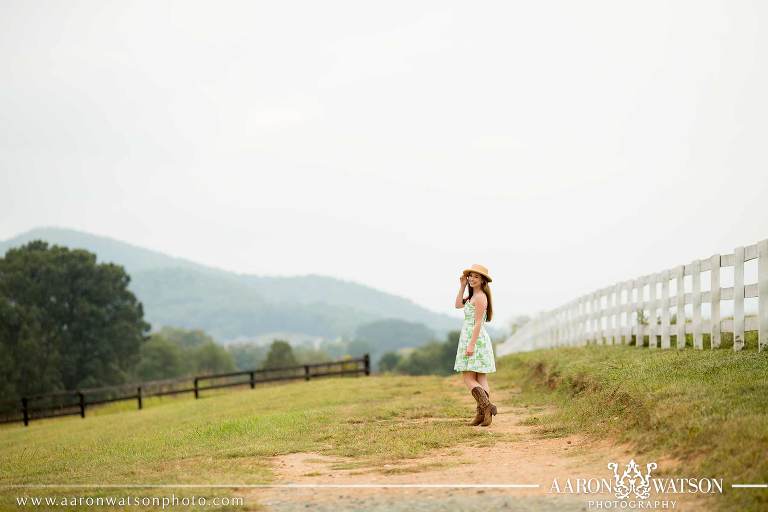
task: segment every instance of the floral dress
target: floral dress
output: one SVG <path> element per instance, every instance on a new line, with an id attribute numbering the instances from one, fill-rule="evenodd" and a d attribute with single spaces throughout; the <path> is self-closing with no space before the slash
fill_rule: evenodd
<path id="1" fill-rule="evenodd" d="M 460 334 L 455 363 L 454 370 L 459 372 L 466 371 L 472 371 L 480 373 L 491 373 L 496 371 L 495 361 L 491 339 L 486 330 L 484 324 L 487 315 L 484 311 L 481 328 L 477 338 L 473 353 L 470 357 L 466 355 L 466 350 L 472 335 L 475 323 L 475 306 L 468 299 L 464 306 L 464 320 Z"/>

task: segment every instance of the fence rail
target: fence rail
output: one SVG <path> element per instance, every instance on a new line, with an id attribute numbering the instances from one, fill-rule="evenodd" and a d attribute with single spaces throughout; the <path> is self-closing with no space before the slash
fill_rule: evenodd
<path id="1" fill-rule="evenodd" d="M 706 335 L 711 349 L 720 348 L 723 344 L 724 334 L 731 333 L 733 351 L 745 349 L 745 333 L 755 331 L 758 351 L 768 348 L 768 239 L 746 247 L 737 247 L 732 254 L 719 254 L 634 279 L 617 283 L 582 296 L 555 309 L 538 315 L 522 327 L 497 348 L 498 355 L 541 348 L 593 344 L 634 344 L 638 347 L 684 349 L 688 338 L 695 349 L 703 349 Z M 745 283 L 745 264 L 757 259 L 756 283 Z M 732 286 L 721 287 L 722 269 L 732 270 Z M 754 315 L 745 315 L 745 299 L 758 299 Z M 732 318 L 723 318 L 721 301 L 732 301 L 726 304 L 732 311 Z M 702 306 L 707 304 L 709 319 L 703 316 Z M 690 317 L 685 312 L 689 304 L 691 312 Z M 685 291 L 689 282 L 691 291 Z"/>
<path id="2" fill-rule="evenodd" d="M 370 374 L 370 354 L 365 354 L 362 358 L 341 360 L 295 366 L 204 375 L 187 378 L 144 382 L 144 383 L 64 391 L 23 397 L 19 400 L 0 402 L 0 423 L 22 422 L 28 427 L 30 420 L 72 415 L 79 415 L 84 419 L 87 406 L 130 400 L 136 400 L 138 409 L 143 409 L 143 398 L 193 393 L 197 400 L 202 391 L 235 386 L 249 386 L 254 390 L 256 383 L 274 382 L 286 380 L 309 380 L 317 377 Z"/>

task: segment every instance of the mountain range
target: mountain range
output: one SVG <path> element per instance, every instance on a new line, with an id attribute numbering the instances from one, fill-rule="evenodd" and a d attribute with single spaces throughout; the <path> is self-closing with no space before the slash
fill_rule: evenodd
<path id="1" fill-rule="evenodd" d="M 241 274 L 207 266 L 106 237 L 69 229 L 46 227 L 31 230 L 0 243 L 0 256 L 10 249 L 38 239 L 71 248 L 81 248 L 96 253 L 98 262 L 112 262 L 123 266 L 131 277 L 130 288 L 144 305 L 145 318 L 156 329 L 167 326 L 204 330 L 223 343 L 245 340 L 268 342 L 277 337 L 294 342 L 317 341 L 321 339 L 353 339 L 358 327 L 378 320 L 389 319 L 422 324 L 434 333 L 436 339 L 443 340 L 448 331 L 460 329 L 461 318 L 435 313 L 405 298 L 381 291 L 363 284 L 315 274 L 285 277 Z M 493 336 L 499 334 L 489 325 L 488 332 Z"/>

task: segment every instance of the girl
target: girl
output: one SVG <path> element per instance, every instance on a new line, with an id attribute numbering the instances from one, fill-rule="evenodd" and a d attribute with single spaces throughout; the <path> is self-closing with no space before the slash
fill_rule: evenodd
<path id="1" fill-rule="evenodd" d="M 456 356 L 454 370 L 462 372 L 463 381 L 477 402 L 477 413 L 470 425 L 490 426 L 493 416 L 497 414 L 497 407 L 490 402 L 487 374 L 496 371 L 493 349 L 490 337 L 483 326 L 484 321 L 491 321 L 493 313 L 491 292 L 488 284 L 492 281 L 486 267 L 474 263 L 469 269 L 465 269 L 460 277 L 460 288 L 454 305 L 458 309 L 464 308 L 464 320 L 461 331 Z M 463 297 L 466 284 L 470 285 L 468 297 Z"/>

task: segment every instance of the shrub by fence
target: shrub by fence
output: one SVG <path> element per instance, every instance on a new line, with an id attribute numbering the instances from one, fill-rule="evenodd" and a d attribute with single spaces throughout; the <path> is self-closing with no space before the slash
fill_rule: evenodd
<path id="1" fill-rule="evenodd" d="M 684 349 L 688 338 L 695 349 L 703 349 L 706 336 L 711 349 L 725 347 L 724 340 L 736 351 L 745 349 L 746 333 L 753 333 L 758 351 L 768 348 L 768 239 L 753 245 L 736 248 L 732 254 L 719 254 L 597 290 L 535 317 L 499 346 L 498 355 L 539 348 L 593 344 L 634 344 L 638 347 Z M 745 264 L 757 259 L 756 282 L 745 283 Z M 755 315 L 745 315 L 745 300 L 757 298 Z M 732 286 L 721 287 L 722 268 L 732 275 Z M 732 310 L 732 316 L 725 319 L 721 312 L 722 301 Z M 708 319 L 702 312 L 702 305 L 708 305 Z M 691 305 L 691 316 L 686 315 L 686 305 Z M 690 291 L 685 290 L 690 282 Z"/>
<path id="2" fill-rule="evenodd" d="M 143 398 L 192 393 L 198 399 L 202 391 L 235 386 L 249 386 L 253 390 L 257 384 L 287 380 L 307 380 L 329 376 L 347 376 L 370 375 L 370 356 L 366 353 L 362 358 L 277 368 L 244 371 L 196 376 L 187 378 L 152 381 L 142 383 L 64 391 L 23 397 L 19 400 L 0 402 L 0 423 L 23 422 L 26 427 L 31 420 L 70 415 L 79 415 L 85 419 L 86 407 L 120 401 L 136 400 L 138 409 L 143 409 Z"/>

